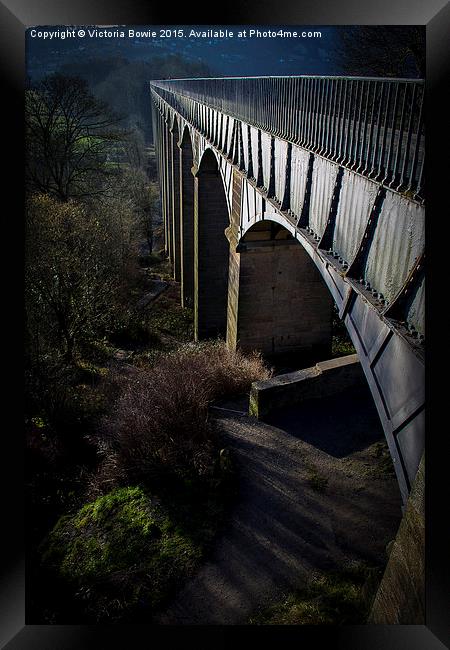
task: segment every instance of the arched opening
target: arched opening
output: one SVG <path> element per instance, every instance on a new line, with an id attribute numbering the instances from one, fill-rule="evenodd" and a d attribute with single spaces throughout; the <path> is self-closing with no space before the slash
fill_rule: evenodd
<path id="1" fill-rule="evenodd" d="M 164 182 L 165 186 L 166 208 L 166 224 L 167 248 L 169 259 L 173 265 L 174 262 L 174 249 L 173 226 L 173 176 L 172 159 L 173 155 L 172 140 L 172 136 L 169 123 L 165 121 L 164 136 L 164 145 L 165 175 Z"/>
<path id="2" fill-rule="evenodd" d="M 164 118 L 161 116 L 161 173 L 161 201 L 164 226 L 165 254 L 172 260 L 171 229 L 169 194 L 169 158 L 168 139 L 170 134 Z"/>
<path id="3" fill-rule="evenodd" d="M 286 228 L 274 220 L 263 219 L 248 229 L 231 255 L 230 274 L 230 300 L 228 312 L 228 329 L 227 338 L 229 347 L 240 347 L 243 351 L 259 350 L 267 357 L 289 367 L 297 367 L 331 357 L 333 300 L 317 268 L 305 250 Z"/>
<path id="4" fill-rule="evenodd" d="M 171 222 L 173 247 L 172 254 L 173 276 L 176 281 L 180 281 L 181 275 L 181 248 L 180 225 L 180 155 L 178 147 L 179 133 L 177 118 L 175 116 L 169 139 L 171 152 L 170 161 L 171 168 L 170 172 L 171 188 L 170 186 L 171 196 Z"/>
<path id="5" fill-rule="evenodd" d="M 181 241 L 181 298 L 183 307 L 193 307 L 194 301 L 194 180 L 192 175 L 193 159 L 193 153 L 191 137 L 188 129 L 186 126 L 180 145 L 180 219 Z"/>
<path id="6" fill-rule="evenodd" d="M 194 192 L 194 318 L 195 337 L 197 340 L 218 336 L 225 336 L 227 321 L 228 271 L 229 245 L 225 231 L 229 224 L 229 216 L 225 192 L 216 157 L 211 149 L 206 149 L 195 177 Z"/>

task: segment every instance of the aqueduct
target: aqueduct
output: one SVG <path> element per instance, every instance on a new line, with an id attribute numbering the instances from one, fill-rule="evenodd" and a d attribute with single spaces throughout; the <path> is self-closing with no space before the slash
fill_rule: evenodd
<path id="1" fill-rule="evenodd" d="M 173 264 L 174 278 L 181 282 L 182 304 L 194 307 L 196 339 L 223 334 L 229 346 L 288 355 L 312 351 L 324 357 L 331 348 L 331 315 L 334 302 L 354 344 L 380 416 L 405 503 L 424 451 L 424 238 L 424 169 L 423 82 L 419 80 L 328 77 L 272 77 L 154 81 L 150 84 L 167 253 Z"/>

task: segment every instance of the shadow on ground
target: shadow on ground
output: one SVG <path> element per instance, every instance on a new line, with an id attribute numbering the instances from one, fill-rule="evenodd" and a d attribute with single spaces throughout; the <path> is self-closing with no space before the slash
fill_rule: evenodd
<path id="1" fill-rule="evenodd" d="M 384 434 L 368 386 L 362 386 L 355 389 L 349 389 L 339 394 L 321 399 L 310 400 L 304 403 L 301 408 L 295 406 L 276 413 L 267 418 L 267 423 L 282 430 L 287 434 L 294 436 L 335 457 L 341 458 L 367 447 L 377 441 L 384 440 Z"/>
<path id="2" fill-rule="evenodd" d="M 341 568 L 352 561 L 363 561 L 383 566 L 386 561 L 386 546 L 395 536 L 401 517 L 401 499 L 392 466 L 386 464 L 387 448 L 370 393 L 364 388 L 338 397 L 302 405 L 277 415 L 271 425 L 243 415 L 242 402 L 223 404 L 212 412 L 224 444 L 231 450 L 240 474 L 240 497 L 231 515 L 228 526 L 217 542 L 209 560 L 178 594 L 169 607 L 154 618 L 155 624 L 216 625 L 246 624 L 252 613 L 304 585 L 316 572 Z"/>

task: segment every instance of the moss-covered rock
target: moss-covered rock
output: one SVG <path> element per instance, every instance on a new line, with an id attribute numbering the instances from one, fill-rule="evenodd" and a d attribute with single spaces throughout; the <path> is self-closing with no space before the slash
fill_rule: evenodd
<path id="1" fill-rule="evenodd" d="M 127 487 L 117 489 L 82 507 L 75 515 L 61 517 L 44 544 L 42 561 L 57 571 L 59 575 L 74 586 L 78 594 L 85 602 L 86 610 L 97 620 L 132 617 L 136 617 L 136 610 L 143 608 L 149 614 L 154 607 L 160 604 L 178 582 L 193 572 L 201 557 L 202 549 L 180 525 L 173 522 L 158 500 L 151 497 L 138 487 Z"/>

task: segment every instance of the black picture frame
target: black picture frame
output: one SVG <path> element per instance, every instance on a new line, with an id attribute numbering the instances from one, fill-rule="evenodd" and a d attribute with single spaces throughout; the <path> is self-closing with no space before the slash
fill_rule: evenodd
<path id="1" fill-rule="evenodd" d="M 446 510 L 446 458 L 439 443 L 445 436 L 445 417 L 439 419 L 440 409 L 445 409 L 446 383 L 434 378 L 434 369 L 445 368 L 443 339 L 446 329 L 443 313 L 432 320 L 433 308 L 445 301 L 446 283 L 444 270 L 439 269 L 439 263 L 445 263 L 447 208 L 445 193 L 448 186 L 448 147 L 445 143 L 450 112 L 444 98 L 450 79 L 450 6 L 441 0 L 351 0 L 344 2 L 340 0 L 283 0 L 254 2 L 229 0 L 223 7 L 186 4 L 182 6 L 153 6 L 144 0 L 34 0 L 3 0 L 0 4 L 1 27 L 0 40 L 3 106 L 6 110 L 3 126 L 4 159 L 8 162 L 3 177 L 3 251 L 13 250 L 12 260 L 5 266 L 3 289 L 4 320 L 11 328 L 5 340 L 4 356 L 9 392 L 4 411 L 12 416 L 10 425 L 3 427 L 2 445 L 3 469 L 2 512 L 3 546 L 0 591 L 0 648 L 54 650 L 146 647 L 162 643 L 170 645 L 197 643 L 202 647 L 220 647 L 233 642 L 292 642 L 308 650 L 317 647 L 368 650 L 443 650 L 450 639 L 449 572 L 448 550 L 450 546 Z M 259 24 L 296 25 L 426 25 L 427 45 L 427 192 L 427 246 L 432 280 L 427 299 L 427 372 L 427 408 L 437 414 L 435 428 L 427 417 L 426 476 L 426 625 L 321 627 L 201 627 L 93 626 L 25 625 L 25 581 L 23 491 L 23 451 L 20 410 L 17 398 L 21 393 L 20 354 L 22 347 L 20 322 L 22 286 L 23 138 L 23 91 L 25 75 L 24 33 L 27 27 L 39 24 L 173 24 L 175 14 L 179 25 Z M 5 209 L 8 196 L 13 196 L 12 207 Z M 9 381 L 10 374 L 18 379 L 14 384 Z"/>

